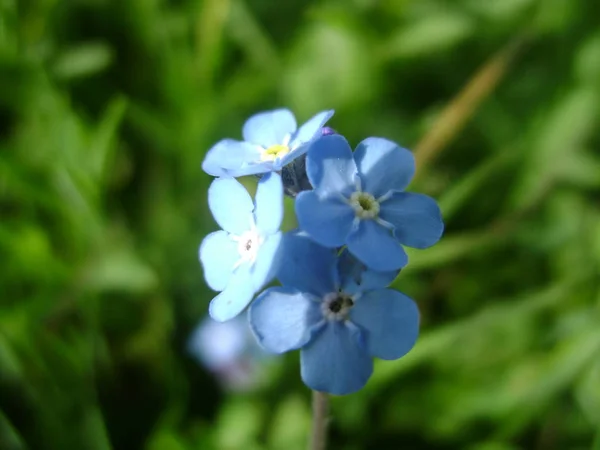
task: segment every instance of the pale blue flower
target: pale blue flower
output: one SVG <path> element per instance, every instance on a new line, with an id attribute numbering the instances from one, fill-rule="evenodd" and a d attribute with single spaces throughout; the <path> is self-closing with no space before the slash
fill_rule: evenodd
<path id="1" fill-rule="evenodd" d="M 293 113 L 285 108 L 256 114 L 250 117 L 245 123 L 242 131 L 243 141 L 228 139 L 221 140 L 208 151 L 202 165 L 203 170 L 212 176 L 226 176 L 235 177 L 281 170 L 285 166 L 306 152 L 310 143 L 315 139 L 321 136 L 321 129 L 335 112 L 331 110 L 318 113 L 298 129 Z"/>
<path id="2" fill-rule="evenodd" d="M 283 216 L 283 189 L 280 176 L 274 172 L 263 177 L 258 184 L 255 204 L 246 190 L 239 182 L 231 178 L 221 178 L 214 180 L 209 189 L 209 207 L 216 221 L 224 229 L 209 234 L 200 245 L 199 254 L 207 284 L 215 291 L 222 291 L 210 302 L 209 313 L 217 321 L 226 321 L 238 315 L 248 304 L 259 290 L 272 279 L 277 268 L 281 235 L 279 229 Z"/>
<path id="3" fill-rule="evenodd" d="M 265 371 L 265 364 L 270 360 L 269 355 L 258 345 L 249 328 L 247 320 L 242 315 L 223 323 L 216 321 L 209 317 L 204 318 L 193 331 L 187 343 L 187 347 L 190 354 L 212 373 L 225 388 L 240 391 L 245 391 L 256 387 L 264 379 Z"/>

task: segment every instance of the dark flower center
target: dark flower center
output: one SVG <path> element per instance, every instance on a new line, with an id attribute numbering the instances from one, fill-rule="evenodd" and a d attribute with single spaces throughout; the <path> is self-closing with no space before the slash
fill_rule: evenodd
<path id="1" fill-rule="evenodd" d="M 349 297 L 342 294 L 341 293 L 338 297 L 329 303 L 329 307 L 330 311 L 334 313 L 339 313 L 344 307 L 351 308 L 354 304 L 353 300 Z"/>

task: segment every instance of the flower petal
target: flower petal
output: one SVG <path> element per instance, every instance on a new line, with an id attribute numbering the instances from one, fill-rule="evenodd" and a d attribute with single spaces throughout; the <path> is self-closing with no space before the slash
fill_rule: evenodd
<path id="1" fill-rule="evenodd" d="M 293 148 L 311 141 L 316 137 L 320 137 L 322 128 L 325 124 L 334 114 L 334 110 L 326 110 L 318 113 L 302 125 L 294 134 L 290 142 L 290 146 Z"/>
<path id="2" fill-rule="evenodd" d="M 347 293 L 353 293 L 362 292 L 374 289 L 385 288 L 396 278 L 399 270 L 385 271 L 377 271 L 370 269 L 349 252 L 348 249 L 344 249 L 338 259 L 338 268 L 342 290 Z"/>
<path id="3" fill-rule="evenodd" d="M 319 138 L 311 145 L 307 155 L 307 175 L 313 187 L 320 197 L 350 195 L 355 189 L 355 176 L 357 173 L 357 168 L 353 158 L 352 150 L 345 138 L 339 135 L 331 135 Z"/>
<path id="4" fill-rule="evenodd" d="M 357 146 L 354 155 L 358 169 L 363 183 L 362 190 L 370 193 L 377 198 L 392 190 L 404 190 L 414 176 L 415 170 L 415 161 L 411 152 L 384 138 L 371 137 L 364 140 Z"/>
<path id="5" fill-rule="evenodd" d="M 392 235 L 390 231 L 369 218 L 368 220 L 361 220 L 358 227 L 349 236 L 347 242 L 349 251 L 368 267 L 374 270 L 381 271 L 390 271 L 399 269 L 405 266 L 408 261 L 405 251 Z"/>
<path id="6" fill-rule="evenodd" d="M 373 362 L 366 349 L 359 328 L 340 321 L 332 321 L 326 323 L 322 330 L 314 334 L 309 344 L 301 349 L 301 375 L 304 382 L 311 389 L 336 395 L 343 395 L 355 392 L 362 388 L 367 382 L 373 371 Z"/>
<path id="7" fill-rule="evenodd" d="M 236 235 L 240 235 L 245 231 L 250 229 L 254 205 L 250 196 L 246 190 L 239 182 L 234 179 L 228 178 L 218 178 L 211 183 L 208 192 L 209 207 L 217 223 L 225 230 Z"/>
<path id="8" fill-rule="evenodd" d="M 260 161 L 260 151 L 255 145 L 230 139 L 224 139 L 215 144 L 207 153 L 202 164 L 202 169 L 211 176 L 240 176 L 234 173 L 247 167 L 250 164 Z"/>
<path id="9" fill-rule="evenodd" d="M 320 296 L 336 291 L 340 285 L 337 276 L 335 250 L 323 247 L 313 241 L 305 234 L 291 232 L 284 235 L 282 249 L 282 258 L 278 278 L 283 286 L 297 289 L 302 292 L 306 292 Z"/>
<path id="10" fill-rule="evenodd" d="M 233 268 L 240 256 L 237 250 L 237 243 L 230 238 L 227 232 L 221 230 L 209 234 L 203 241 L 199 249 L 199 258 L 203 266 L 205 279 L 209 287 L 216 291 L 221 291 L 226 288 L 233 271 Z"/>
<path id="11" fill-rule="evenodd" d="M 295 132 L 297 127 L 295 118 L 291 111 L 284 109 L 278 109 L 259 113 L 252 116 L 246 121 L 243 127 L 243 136 L 244 140 L 250 143 L 259 145 L 266 148 L 276 144 L 282 144 L 286 136 L 291 135 Z"/>
<path id="12" fill-rule="evenodd" d="M 261 178 L 258 184 L 255 200 L 256 207 L 255 212 L 256 225 L 259 231 L 263 234 L 273 234 L 279 230 L 283 217 L 283 186 L 281 178 L 277 173 L 269 173 Z"/>
<path id="13" fill-rule="evenodd" d="M 281 254 L 280 249 L 280 245 L 282 234 L 279 232 L 275 234 L 267 236 L 265 240 L 260 246 L 256 260 L 251 271 L 251 281 L 253 287 L 256 293 L 266 284 L 270 282 L 279 270 Z"/>
<path id="14" fill-rule="evenodd" d="M 331 198 L 319 197 L 315 191 L 302 191 L 296 198 L 295 208 L 298 222 L 301 229 L 305 231 L 316 241 L 320 244 L 329 247 L 337 247 L 345 244 L 348 235 L 352 229 L 355 215 L 354 211 L 351 206 L 336 198 Z"/>
<path id="15" fill-rule="evenodd" d="M 419 248 L 426 248 L 436 243 L 442 235 L 444 227 L 440 209 L 436 202 L 430 197 L 422 194 L 401 192 L 394 192 L 391 197 L 380 204 L 380 217 L 395 226 L 394 234 L 401 243 L 410 247 Z"/>
<path id="16" fill-rule="evenodd" d="M 223 291 L 212 300 L 209 306 L 209 313 L 212 318 L 219 322 L 224 322 L 233 318 L 243 311 L 250 302 L 255 292 L 253 289 L 250 277 L 249 264 L 247 263 L 239 267 L 235 272 L 225 290 Z"/>
<path id="17" fill-rule="evenodd" d="M 351 320 L 364 330 L 368 349 L 371 356 L 387 360 L 393 360 L 402 357 L 413 348 L 419 333 L 419 311 L 414 301 L 400 292 L 390 289 L 379 289 L 364 293 L 361 297 L 357 299 L 350 313 Z"/>
<path id="18" fill-rule="evenodd" d="M 251 328 L 261 346 L 272 353 L 281 353 L 299 348 L 306 344 L 311 336 L 311 329 L 322 317 L 317 299 L 308 294 L 299 292 L 293 289 L 282 287 L 274 287 L 266 290 L 258 296 L 249 309 L 248 318 Z"/>

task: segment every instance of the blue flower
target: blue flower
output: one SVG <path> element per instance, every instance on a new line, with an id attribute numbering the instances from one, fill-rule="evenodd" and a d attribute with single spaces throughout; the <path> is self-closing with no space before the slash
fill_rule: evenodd
<path id="1" fill-rule="evenodd" d="M 339 247 L 346 245 L 350 252 L 372 269 L 383 271 L 399 269 L 407 264 L 408 259 L 402 245 L 418 248 L 429 247 L 439 240 L 444 228 L 439 207 L 433 199 L 425 195 L 403 192 L 414 175 L 415 167 L 414 158 L 409 151 L 386 139 L 371 137 L 361 142 L 353 153 L 347 141 L 341 135 L 329 135 L 315 141 L 307 154 L 306 171 L 314 190 L 301 192 L 296 198 L 296 211 L 300 227 L 319 243 L 327 247 Z"/>
<path id="2" fill-rule="evenodd" d="M 281 179 L 278 174 L 272 173 L 263 177 L 258 184 L 255 205 L 244 187 L 233 178 L 221 178 L 214 180 L 209 189 L 209 207 L 216 221 L 224 229 L 209 234 L 200 245 L 199 254 L 207 284 L 215 291 L 222 291 L 210 303 L 209 312 L 212 318 L 221 322 L 231 319 L 240 313 L 248 304 L 259 290 L 272 279 L 277 269 L 281 236 L 279 229 L 283 215 L 283 191 Z"/>
<path id="3" fill-rule="evenodd" d="M 247 390 L 257 386 L 264 378 L 264 364 L 269 360 L 269 356 L 257 343 L 252 334 L 244 317 L 240 316 L 224 323 L 217 322 L 208 317 L 202 320 L 193 331 L 188 341 L 187 346 L 189 352 L 194 357 L 207 369 L 214 374 L 224 387 L 236 390 Z"/>
<path id="4" fill-rule="evenodd" d="M 298 129 L 294 115 L 286 108 L 254 114 L 245 122 L 242 132 L 244 141 L 238 141 L 230 139 L 221 140 L 208 151 L 202 165 L 203 170 L 212 176 L 229 176 L 233 177 L 279 171 L 286 165 L 306 152 L 310 143 L 315 139 L 321 136 L 321 129 L 334 113 L 332 110 L 318 113 Z"/>
<path id="5" fill-rule="evenodd" d="M 384 288 L 390 280 L 389 276 L 371 276 L 366 274 L 369 270 L 359 268 L 358 273 L 370 280 L 367 286 L 362 287 L 354 282 L 349 282 L 357 271 L 352 266 L 352 260 L 341 261 L 334 250 L 323 247 L 312 241 L 308 236 L 300 234 L 289 234 L 284 237 L 281 269 L 278 276 L 283 286 L 270 288 L 261 293 L 250 307 L 248 313 L 250 325 L 259 343 L 269 351 L 277 354 L 301 348 L 301 376 L 306 385 L 312 389 L 338 395 L 348 394 L 363 388 L 373 371 L 373 357 L 389 360 L 399 359 L 413 347 L 418 335 L 419 315 L 416 305 L 410 298 L 397 291 Z"/>

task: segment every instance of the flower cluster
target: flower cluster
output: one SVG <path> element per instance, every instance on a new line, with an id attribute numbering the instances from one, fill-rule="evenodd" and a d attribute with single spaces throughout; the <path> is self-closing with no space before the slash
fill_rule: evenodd
<path id="1" fill-rule="evenodd" d="M 214 320 L 223 322 L 235 317 L 247 307 L 250 326 L 259 344 L 273 354 L 301 349 L 301 378 L 312 389 L 339 395 L 355 392 L 365 385 L 373 370 L 373 357 L 389 360 L 400 358 L 412 348 L 418 336 L 419 314 L 413 299 L 387 287 L 408 262 L 404 247 L 426 248 L 438 241 L 443 233 L 443 223 L 437 203 L 428 196 L 404 191 L 415 173 L 415 163 L 411 152 L 384 138 L 370 137 L 362 141 L 353 152 L 346 139 L 325 125 L 334 111 L 320 112 L 298 129 L 292 112 L 283 109 L 255 114 L 243 126 L 243 141 L 222 140 L 209 150 L 201 167 L 216 178 L 209 188 L 209 208 L 222 230 L 209 234 L 200 246 L 200 258 L 208 285 L 219 293 L 211 302 L 209 311 Z M 283 193 L 295 199 L 295 210 L 299 229 L 283 235 L 279 230 L 283 216 Z M 255 175 L 260 176 L 254 202 L 244 187 L 233 177 Z M 276 278 L 282 286 L 262 289 Z"/>

